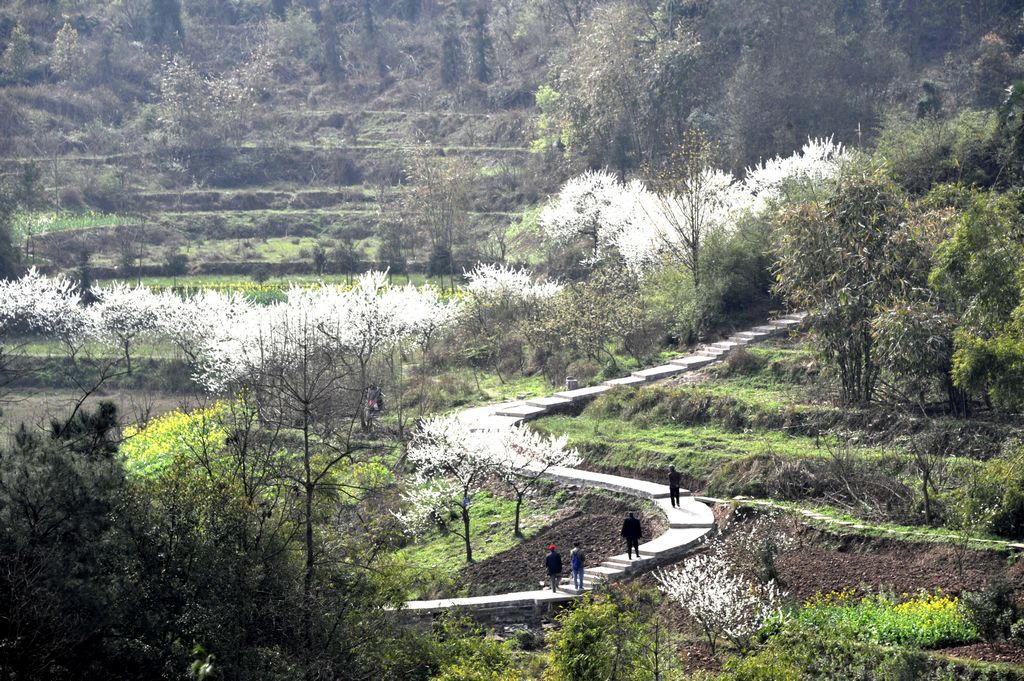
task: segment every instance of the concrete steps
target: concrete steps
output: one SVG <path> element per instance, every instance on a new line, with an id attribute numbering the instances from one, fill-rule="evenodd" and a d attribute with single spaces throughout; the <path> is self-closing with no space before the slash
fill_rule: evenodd
<path id="1" fill-rule="evenodd" d="M 647 379 L 641 376 L 633 375 L 625 377 L 613 379 L 604 382 L 603 385 L 610 386 L 624 386 L 642 384 L 647 382 Z"/>
<path id="2" fill-rule="evenodd" d="M 700 543 L 714 530 L 714 518 L 710 507 L 687 491 L 681 491 L 680 507 L 671 507 L 667 485 L 648 481 L 564 467 L 551 467 L 545 471 L 544 477 L 562 484 L 599 488 L 653 500 L 668 521 L 668 528 L 663 534 L 640 545 L 640 557 L 631 559 L 622 553 L 584 570 L 584 592 L 604 582 L 627 578 L 677 560 Z M 644 384 L 700 368 L 719 360 L 731 349 L 787 333 L 802 323 L 803 315 L 793 314 L 733 335 L 728 340 L 712 343 L 687 356 L 672 360 L 665 364 L 636 371 L 630 376 L 610 380 L 600 385 L 559 392 L 549 396 L 463 410 L 459 415 L 476 432 L 498 432 L 560 407 L 588 402 L 616 386 Z M 558 592 L 552 592 L 545 582 L 539 590 L 472 598 L 460 598 L 407 602 L 407 611 L 428 615 L 453 607 L 466 608 L 475 614 L 512 613 L 533 613 L 579 597 L 582 592 L 573 588 L 570 572 L 563 576 Z"/>
<path id="3" fill-rule="evenodd" d="M 555 407 L 563 406 L 571 403 L 571 400 L 563 397 L 553 396 L 547 396 L 549 397 L 535 398 L 526 400 L 524 404 L 534 407 L 538 407 L 548 409 Z"/>
<path id="4" fill-rule="evenodd" d="M 642 378 L 646 381 L 654 381 L 673 376 L 686 371 L 686 367 L 670 363 L 663 365 L 657 366 L 633 372 L 631 376 Z"/>
<path id="5" fill-rule="evenodd" d="M 520 418 L 524 420 L 530 419 L 545 413 L 548 409 L 546 407 L 530 405 L 526 403 L 522 403 L 495 411 L 494 415 L 499 416 Z"/>
<path id="6" fill-rule="evenodd" d="M 711 364 L 718 355 L 713 356 L 701 355 L 691 355 L 681 358 L 670 360 L 669 364 L 677 365 L 682 367 L 687 371 L 695 370 Z"/>
<path id="7" fill-rule="evenodd" d="M 555 393 L 555 397 L 566 399 L 574 403 L 587 400 L 592 399 L 605 392 L 611 389 L 611 386 L 605 385 L 598 385 Z"/>

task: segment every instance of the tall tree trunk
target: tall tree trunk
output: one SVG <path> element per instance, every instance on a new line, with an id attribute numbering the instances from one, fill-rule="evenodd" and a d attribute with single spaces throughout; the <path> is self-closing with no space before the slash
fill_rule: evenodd
<path id="1" fill-rule="evenodd" d="M 521 506 L 525 492 L 518 492 L 517 494 L 515 512 L 515 517 L 514 536 L 521 538 L 523 536 L 521 531 L 520 522 L 520 514 Z"/>
<path id="2" fill-rule="evenodd" d="M 303 580 L 302 624 L 306 679 L 312 679 L 313 635 L 312 625 L 313 613 L 312 593 L 315 564 L 313 514 L 313 503 L 315 487 L 311 471 L 311 453 L 308 409 L 303 414 L 303 456 L 305 491 L 304 508 L 305 520 L 304 524 L 305 536 L 305 566 Z"/>
<path id="3" fill-rule="evenodd" d="M 930 503 L 929 487 L 930 477 L 930 472 L 926 469 L 922 475 L 922 490 L 926 520 L 926 523 L 930 526 L 932 523 L 932 515 Z"/>
<path id="4" fill-rule="evenodd" d="M 465 544 L 466 557 L 467 563 L 473 563 L 472 549 L 470 539 L 470 518 L 468 505 L 465 501 L 465 495 L 461 510 L 464 531 L 463 536 Z"/>

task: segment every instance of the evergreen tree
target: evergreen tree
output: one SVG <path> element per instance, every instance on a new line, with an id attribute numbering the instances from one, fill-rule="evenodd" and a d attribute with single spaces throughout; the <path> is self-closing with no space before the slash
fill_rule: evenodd
<path id="1" fill-rule="evenodd" d="M 51 58 L 51 67 L 54 73 L 63 78 L 74 78 L 80 74 L 83 63 L 83 54 L 77 30 L 67 21 L 66 21 L 55 37 Z"/>
<path id="2" fill-rule="evenodd" d="M 150 0 L 148 19 L 149 38 L 156 44 L 173 45 L 179 46 L 183 43 L 185 34 L 182 18 L 182 11 L 180 0 Z"/>
<path id="3" fill-rule="evenodd" d="M 0 186 L 0 279 L 11 279 L 21 275 L 19 253 L 13 242 L 13 217 L 18 205 L 17 197 L 10 191 Z"/>
<path id="4" fill-rule="evenodd" d="M 112 635 L 131 607 L 125 541 L 114 517 L 125 483 L 121 460 L 111 454 L 117 449 L 111 438 L 117 410 L 111 403 L 103 403 L 95 413 L 80 411 L 64 424 L 55 424 L 50 437 L 36 436 L 23 426 L 15 438 L 14 446 L 0 455 L 0 613 L 0 649 L 0 677 L 12 679 L 73 679 L 85 677 L 68 671 L 84 672 L 116 653 L 111 649 Z"/>
<path id="5" fill-rule="evenodd" d="M 466 66 L 461 36 L 459 32 L 458 12 L 454 3 L 449 3 L 445 11 L 442 28 L 441 63 L 441 82 L 447 88 L 452 88 L 461 83 L 464 78 Z"/>
<path id="6" fill-rule="evenodd" d="M 32 53 L 28 36 L 20 23 L 13 28 L 7 44 L 0 58 L 0 71 L 10 82 L 21 82 L 27 74 Z"/>
<path id="7" fill-rule="evenodd" d="M 488 12 L 485 4 L 479 4 L 476 9 L 473 25 L 472 51 L 473 59 L 473 74 L 476 80 L 481 83 L 489 83 L 493 76 L 490 63 L 494 56 L 494 50 L 488 27 Z"/>

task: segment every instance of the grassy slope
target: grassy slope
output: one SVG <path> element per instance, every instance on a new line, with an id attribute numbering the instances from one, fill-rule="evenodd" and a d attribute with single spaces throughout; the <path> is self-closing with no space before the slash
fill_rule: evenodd
<path id="1" fill-rule="evenodd" d="M 579 417 L 553 416 L 538 420 L 533 424 L 542 431 L 568 434 L 571 444 L 579 448 L 589 466 L 662 471 L 672 464 L 696 481 L 699 489 L 709 480 L 722 480 L 737 475 L 755 474 L 773 461 L 823 459 L 837 455 L 836 438 L 825 431 L 820 436 L 788 430 L 789 424 L 809 415 L 835 416 L 842 413 L 823 399 L 811 354 L 802 346 L 783 342 L 749 348 L 753 360 L 745 371 L 728 373 L 720 366 L 687 378 L 697 385 L 659 385 L 637 389 L 618 389 L 593 402 Z M 867 445 L 876 433 L 852 431 L 848 453 L 864 462 L 907 458 L 898 444 Z M 947 470 L 960 473 L 979 464 L 974 460 L 949 456 Z M 909 476 L 904 482 L 913 489 L 920 484 Z M 711 405 L 695 414 L 692 408 L 703 403 Z M 911 467 L 903 475 L 913 475 Z"/>
<path id="2" fill-rule="evenodd" d="M 416 578 L 420 595 L 432 593 L 439 588 L 450 594 L 459 587 L 451 582 L 455 575 L 466 563 L 463 539 L 453 533 L 444 534 L 434 531 L 401 550 L 397 555 L 409 564 Z M 481 561 L 517 545 L 522 541 L 513 535 L 515 505 L 513 501 L 488 492 L 475 495 L 471 507 L 471 542 L 475 561 Z M 558 505 L 556 497 L 544 494 L 524 503 L 521 524 L 525 539 L 529 539 L 541 528 L 548 524 L 557 512 Z"/>

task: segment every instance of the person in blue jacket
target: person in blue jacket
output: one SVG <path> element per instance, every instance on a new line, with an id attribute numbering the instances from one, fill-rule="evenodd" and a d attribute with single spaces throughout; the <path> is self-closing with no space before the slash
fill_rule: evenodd
<path id="1" fill-rule="evenodd" d="M 570 565 L 574 588 L 580 591 L 583 591 L 584 570 L 585 562 L 585 553 L 581 547 L 579 542 L 574 542 L 573 547 L 570 553 Z"/>

